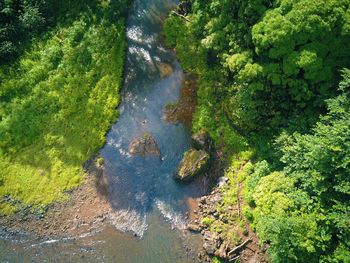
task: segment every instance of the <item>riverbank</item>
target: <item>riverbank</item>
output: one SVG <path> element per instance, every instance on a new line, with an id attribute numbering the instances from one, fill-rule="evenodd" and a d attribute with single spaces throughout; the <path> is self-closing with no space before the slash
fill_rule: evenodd
<path id="1" fill-rule="evenodd" d="M 48 207 L 47 212 L 42 214 L 34 214 L 29 211 L 22 211 L 14 215 L 0 217 L 0 224 L 7 232 L 27 232 L 42 238 L 63 237 L 73 237 L 88 233 L 99 231 L 107 225 L 113 225 L 115 214 L 108 199 L 108 184 L 107 179 L 103 176 L 103 167 L 97 167 L 94 160 L 89 162 L 86 175 L 81 185 L 69 192 L 70 200 L 65 202 L 57 202 Z"/>
<path id="2" fill-rule="evenodd" d="M 116 109 L 120 101 L 120 91 L 125 60 L 126 38 L 125 20 L 123 16 L 125 5 L 118 6 L 120 10 L 112 6 L 90 6 L 91 3 L 75 3 L 67 14 L 63 14 L 59 24 L 33 41 L 26 51 L 16 62 L 0 68 L 0 94 L 1 98 L 0 111 L 0 215 L 10 215 L 25 210 L 38 214 L 44 214 L 49 204 L 66 201 L 70 198 L 66 193 L 81 184 L 84 176 L 82 165 L 104 145 L 107 132 L 118 116 Z M 113 18 L 118 13 L 118 19 Z"/>
<path id="3" fill-rule="evenodd" d="M 227 211 L 228 216 L 235 215 L 232 225 L 239 226 L 238 231 L 250 232 L 244 228 L 246 219 L 259 238 L 261 244 L 266 244 L 268 257 L 273 262 L 345 262 L 350 258 L 348 213 L 349 189 L 344 185 L 349 185 L 348 147 L 349 131 L 349 91 L 349 52 L 337 52 L 348 48 L 348 39 L 341 29 L 348 22 L 347 7 L 336 0 L 337 6 L 327 0 L 317 8 L 307 0 L 290 3 L 287 9 L 284 1 L 272 5 L 268 2 L 235 1 L 199 0 L 188 1 L 184 0 L 165 22 L 164 30 L 168 47 L 175 49 L 183 70 L 198 74 L 198 103 L 193 124 L 194 133 L 205 129 L 215 141 L 217 146 L 221 146 L 229 167 L 225 175 L 230 181 L 229 187 L 224 189 L 223 203 L 239 206 L 237 211 Z M 221 231 L 221 225 L 210 215 L 203 219 L 210 229 Z M 314 16 L 326 26 L 325 34 L 320 35 L 318 27 L 308 27 Z M 241 235 L 232 229 L 232 239 L 237 239 L 237 246 L 244 243 L 246 239 L 238 240 Z M 302 40 L 299 32 L 308 32 Z M 226 210 L 218 203 L 216 209 Z M 299 19 L 302 11 L 304 19 Z M 329 17 L 338 17 L 332 21 Z"/>
<path id="4" fill-rule="evenodd" d="M 245 205 L 243 197 L 243 184 L 239 181 L 238 177 L 244 173 L 245 165 L 249 166 L 249 163 L 244 164 L 234 171 L 229 171 L 225 168 L 227 166 L 219 153 L 221 152 L 216 150 L 217 154 L 213 155 L 210 168 L 206 173 L 201 175 L 207 178 L 210 186 L 208 193 L 201 197 L 196 199 L 192 199 L 188 201 L 189 206 L 187 230 L 193 232 L 202 234 L 203 244 L 203 248 L 198 254 L 198 260 L 206 262 L 211 262 L 217 260 L 221 262 L 231 262 L 235 260 L 239 260 L 239 262 L 269 262 L 266 253 L 266 246 L 261 246 L 258 238 L 243 215 L 243 209 Z"/>
<path id="5" fill-rule="evenodd" d="M 240 262 L 269 262 L 266 255 L 266 248 L 260 246 L 259 241 L 256 235 L 251 229 L 247 222 L 241 223 L 237 223 L 236 216 L 241 213 L 239 210 L 243 205 L 242 203 L 229 206 L 222 209 L 224 201 L 224 189 L 229 187 L 229 183 L 227 177 L 221 177 L 218 184 L 209 194 L 202 197 L 197 200 L 197 209 L 192 211 L 195 215 L 190 221 L 188 225 L 188 230 L 196 232 L 200 232 L 203 237 L 203 249 L 198 255 L 199 259 L 211 262 L 215 258 L 220 260 L 220 262 L 230 262 L 237 260 Z"/>
<path id="6" fill-rule="evenodd" d="M 243 185 L 244 177 L 251 165 L 249 160 L 252 154 L 247 147 L 246 140 L 236 132 L 232 130 L 225 116 L 221 114 L 220 109 L 215 107 L 215 99 L 208 101 L 211 96 L 212 90 L 221 89 L 207 76 L 215 76 L 215 68 L 201 62 L 206 61 L 207 51 L 201 49 L 187 48 L 186 41 L 193 41 L 193 39 L 182 39 L 182 34 L 174 33 L 178 31 L 182 33 L 183 29 L 176 29 L 180 24 L 189 31 L 187 18 L 181 15 L 187 12 L 183 5 L 189 2 L 183 2 L 175 13 L 165 22 L 165 41 L 169 47 L 173 47 L 185 71 L 197 73 L 198 77 L 193 82 L 196 86 L 192 95 L 195 97 L 196 103 L 194 110 L 191 116 L 191 130 L 201 133 L 204 129 L 206 134 L 212 137 L 211 141 L 215 141 L 216 147 L 211 154 L 211 168 L 200 176 L 208 177 L 209 184 L 213 185 L 209 193 L 202 197 L 191 201 L 188 227 L 190 231 L 202 233 L 203 241 L 203 250 L 198 254 L 199 260 L 209 262 L 231 262 L 235 261 L 244 262 L 268 262 L 266 247 L 261 247 L 258 238 L 243 215 L 245 206 Z M 166 118 L 172 121 L 172 114 L 176 116 L 181 104 L 181 99 L 179 103 L 169 106 L 166 112 L 171 116 Z M 197 104 L 197 91 L 198 93 L 198 106 Z M 227 157 L 232 155 L 232 160 Z M 206 148 L 212 148 L 208 144 Z M 177 23 L 172 22 L 178 19 Z M 201 73 L 205 71 L 207 75 Z M 196 75 L 187 73 L 192 76 Z"/>
<path id="7" fill-rule="evenodd" d="M 205 132 L 192 135 L 193 144 L 198 144 L 198 139 L 202 143 L 201 147 L 207 150 L 211 157 L 209 169 L 199 175 L 205 178 L 207 184 L 208 194 L 196 199 L 190 198 L 187 202 L 189 210 L 187 214 L 188 223 L 187 230 L 194 232 L 200 232 L 203 237 L 203 249 L 198 254 L 198 260 L 206 262 L 211 262 L 216 258 L 222 260 L 223 262 L 237 260 L 241 262 L 268 262 L 266 254 L 266 248 L 260 246 L 259 241 L 256 235 L 251 229 L 243 214 L 244 201 L 242 195 L 243 184 L 239 181 L 238 177 L 244 170 L 246 165 L 251 163 L 244 161 L 238 166 L 237 171 L 227 171 L 228 166 L 222 153 L 224 149 L 220 147 L 216 149 L 213 148 L 212 141 Z M 164 114 L 164 119 L 169 122 L 181 122 L 190 128 L 192 127 L 193 117 L 196 108 L 197 98 L 196 94 L 198 86 L 197 78 L 194 74 L 186 73 L 182 85 L 180 99 L 176 102 L 165 107 Z M 231 189 L 236 189 L 235 193 Z"/>

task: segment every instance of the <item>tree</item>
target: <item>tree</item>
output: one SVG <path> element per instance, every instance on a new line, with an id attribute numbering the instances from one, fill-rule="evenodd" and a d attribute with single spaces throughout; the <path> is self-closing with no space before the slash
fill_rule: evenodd
<path id="1" fill-rule="evenodd" d="M 350 227 L 349 223 L 350 201 L 350 131 L 349 127 L 350 121 L 350 70 L 343 70 L 343 80 L 339 86 L 341 94 L 335 98 L 328 100 L 328 113 L 320 118 L 310 134 L 295 133 L 291 135 L 282 134 L 277 142 L 282 154 L 281 160 L 284 165 L 283 172 L 274 172 L 262 178 L 256 184 L 256 178 L 253 174 L 248 185 L 254 187 L 253 194 L 254 204 L 256 208 L 254 213 L 257 231 L 262 240 L 271 244 L 270 253 L 274 262 L 281 262 L 313 262 L 328 261 L 346 262 L 350 255 Z"/>

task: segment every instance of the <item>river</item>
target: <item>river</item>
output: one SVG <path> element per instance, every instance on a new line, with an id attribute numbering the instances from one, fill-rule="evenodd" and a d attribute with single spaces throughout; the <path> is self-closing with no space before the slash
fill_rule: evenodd
<path id="1" fill-rule="evenodd" d="M 120 115 L 117 123 L 113 125 L 107 136 L 106 144 L 100 153 L 105 159 L 105 175 L 108 180 L 109 200 L 118 215 L 113 226 L 108 226 L 99 232 L 65 239 L 52 239 L 42 240 L 25 233 L 12 234 L 0 233 L 0 262 L 116 262 L 120 263 L 196 262 L 197 247 L 200 246 L 200 237 L 185 231 L 187 204 L 188 199 L 197 197 L 205 193 L 200 179 L 190 184 L 179 184 L 173 177 L 183 154 L 190 146 L 190 131 L 182 124 L 173 124 L 165 122 L 162 117 L 163 109 L 167 103 L 177 101 L 179 97 L 183 73 L 174 53 L 163 46 L 161 34 L 163 21 L 169 11 L 176 3 L 169 0 L 135 0 L 130 8 L 127 23 L 128 46 L 122 93 L 122 102 L 119 108 Z M 151 134 L 157 142 L 161 152 L 161 157 L 135 157 L 128 154 L 128 146 L 131 140 L 146 133 Z M 172 66 L 173 70 L 171 75 L 162 78 L 158 68 L 161 62 Z"/>

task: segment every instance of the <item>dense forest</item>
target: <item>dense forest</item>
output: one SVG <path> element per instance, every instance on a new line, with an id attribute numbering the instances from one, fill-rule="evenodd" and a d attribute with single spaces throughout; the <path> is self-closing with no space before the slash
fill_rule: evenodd
<path id="1" fill-rule="evenodd" d="M 350 262 L 350 113 L 349 109 L 350 73 L 348 69 L 350 65 L 350 0 L 243 0 L 239 1 L 215 0 L 193 0 L 182 3 L 177 15 L 173 14 L 167 20 L 164 28 L 168 47 L 174 48 L 184 69 L 195 73 L 199 76 L 198 104 L 194 119 L 193 131 L 207 130 L 215 140 L 218 147 L 224 149 L 225 158 L 229 165 L 228 177 L 232 170 L 240 166 L 239 180 L 244 184 L 244 214 L 263 244 L 267 245 L 271 262 Z M 234 198 L 235 189 L 227 189 L 228 197 Z M 232 188 L 238 187 L 232 183 Z"/>
<path id="2" fill-rule="evenodd" d="M 167 46 L 174 49 L 184 71 L 195 73 L 198 77 L 197 104 L 192 127 L 194 132 L 207 131 L 214 140 L 216 147 L 226 166 L 226 175 L 230 183 L 224 194 L 224 205 L 240 202 L 237 192 L 242 190 L 244 219 L 237 217 L 238 227 L 247 221 L 265 247 L 272 262 L 350 262 L 350 0 L 189 0 L 182 2 L 176 12 L 171 13 L 163 26 Z M 41 214 L 54 202 L 68 199 L 67 193 L 82 182 L 84 177 L 83 164 L 96 153 L 104 143 L 106 133 L 116 119 L 126 49 L 125 18 L 129 0 L 0 0 L 0 215 L 10 215 L 23 210 Z M 237 241 L 234 230 L 228 229 L 226 235 Z M 203 223 L 211 226 L 212 218 L 207 217 Z M 218 226 L 212 226 L 213 231 L 224 231 Z"/>
<path id="3" fill-rule="evenodd" d="M 67 0 L 55 1 L 33 0 L 0 0 L 0 9 L 0 161 L 0 214 L 10 214 L 26 207 L 39 213 L 51 202 L 67 198 L 65 192 L 78 185 L 83 177 L 83 163 L 88 159 L 103 145 L 106 133 L 117 114 L 115 109 L 119 102 L 119 90 L 121 82 L 126 44 L 125 35 L 125 13 L 128 1 L 75 1 Z"/>

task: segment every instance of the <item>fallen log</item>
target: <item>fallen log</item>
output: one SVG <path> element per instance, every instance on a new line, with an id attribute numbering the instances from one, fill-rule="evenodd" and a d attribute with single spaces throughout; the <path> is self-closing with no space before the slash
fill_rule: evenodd
<path id="1" fill-rule="evenodd" d="M 241 249 L 243 247 L 247 244 L 253 240 L 250 239 L 245 240 L 242 244 L 241 244 L 237 246 L 228 252 L 228 254 L 229 256 L 234 253 Z"/>
<path id="2" fill-rule="evenodd" d="M 240 258 L 240 256 L 236 256 L 236 257 L 230 259 L 229 262 L 232 262 Z"/>
<path id="3" fill-rule="evenodd" d="M 188 18 L 183 15 L 182 15 L 177 12 L 173 10 L 172 12 L 171 10 L 172 13 L 182 18 L 188 22 L 191 22 Z"/>

